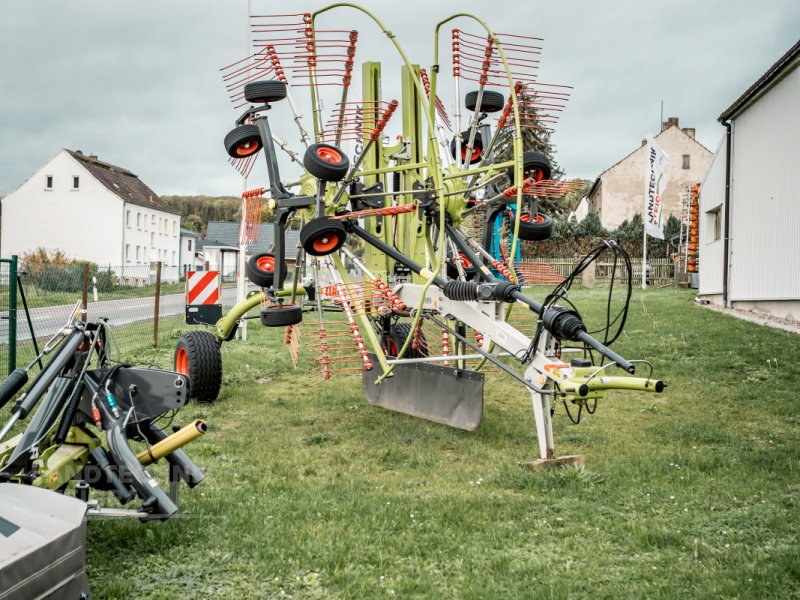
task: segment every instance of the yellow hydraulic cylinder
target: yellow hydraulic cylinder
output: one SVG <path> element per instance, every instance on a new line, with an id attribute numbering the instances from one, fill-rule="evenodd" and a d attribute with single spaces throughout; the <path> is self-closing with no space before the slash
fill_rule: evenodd
<path id="1" fill-rule="evenodd" d="M 189 443 L 207 432 L 207 425 L 202 419 L 198 419 L 145 450 L 141 452 L 137 455 L 137 460 L 144 466 L 151 464 Z"/>

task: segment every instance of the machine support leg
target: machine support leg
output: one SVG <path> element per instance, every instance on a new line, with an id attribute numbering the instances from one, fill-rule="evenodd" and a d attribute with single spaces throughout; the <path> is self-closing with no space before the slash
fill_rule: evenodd
<path id="1" fill-rule="evenodd" d="M 531 468 L 540 468 L 558 466 L 569 464 L 584 464 L 584 456 L 580 455 L 555 456 L 550 405 L 546 395 L 531 391 L 532 404 L 536 421 L 537 435 L 541 458 L 528 464 Z"/>

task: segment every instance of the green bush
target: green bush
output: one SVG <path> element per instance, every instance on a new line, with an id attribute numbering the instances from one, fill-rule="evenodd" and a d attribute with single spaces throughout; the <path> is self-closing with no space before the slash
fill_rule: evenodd
<path id="1" fill-rule="evenodd" d="M 29 282 L 41 290 L 51 292 L 77 293 L 82 291 L 84 263 L 88 265 L 89 289 L 93 286 L 92 277 L 96 278 L 96 285 L 98 292 L 108 292 L 114 289 L 118 284 L 117 275 L 109 268 L 101 270 L 96 263 L 69 259 L 63 251 L 56 249 L 52 250 L 40 247 L 31 252 L 24 254 L 20 258 L 21 269 L 25 274 Z"/>

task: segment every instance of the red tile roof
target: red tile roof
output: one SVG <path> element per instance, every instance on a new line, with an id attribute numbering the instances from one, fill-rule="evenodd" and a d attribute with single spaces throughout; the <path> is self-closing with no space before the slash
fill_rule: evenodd
<path id="1" fill-rule="evenodd" d="M 80 151 L 67 150 L 68 153 L 79 162 L 99 181 L 108 189 L 123 200 L 136 205 L 173 214 L 181 214 L 163 202 L 158 195 L 134 174 L 126 169 L 98 160 L 96 156 L 90 155 L 85 155 Z"/>

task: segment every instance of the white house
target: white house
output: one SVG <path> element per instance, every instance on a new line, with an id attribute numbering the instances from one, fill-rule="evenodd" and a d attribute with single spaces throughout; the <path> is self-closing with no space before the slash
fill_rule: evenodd
<path id="1" fill-rule="evenodd" d="M 699 296 L 721 306 L 766 312 L 779 317 L 800 320 L 800 254 L 800 201 L 798 197 L 797 174 L 800 162 L 800 40 L 719 116 L 719 120 L 727 130 L 700 189 L 699 258 Z"/>
<path id="2" fill-rule="evenodd" d="M 123 279 L 146 279 L 153 262 L 162 261 L 164 279 L 177 280 L 180 245 L 178 212 L 166 205 L 155 192 L 128 170 L 99 160 L 96 156 L 66 149 L 62 149 L 21 185 L 2 200 L 2 231 L 0 235 L 0 255 L 6 257 L 23 254 L 39 247 L 62 251 L 71 258 L 94 262 L 102 266 L 109 266 Z"/>
<path id="3" fill-rule="evenodd" d="M 202 268 L 204 264 L 201 251 L 198 247 L 198 240 L 201 235 L 197 232 L 182 227 L 179 229 L 180 235 L 179 265 L 181 274 L 190 270 L 194 271 Z"/>
<path id="4" fill-rule="evenodd" d="M 604 171 L 595 181 L 587 195 L 589 202 L 588 209 L 597 213 L 602 224 L 606 229 L 615 230 L 624 220 L 629 220 L 637 213 L 641 214 L 644 210 L 644 185 L 646 154 L 644 139 L 642 144 L 621 160 Z M 662 130 L 655 138 L 656 142 L 670 158 L 666 168 L 668 183 L 663 196 L 664 222 L 669 215 L 680 216 L 681 204 L 681 192 L 687 191 L 702 178 L 711 161 L 712 153 L 696 140 L 694 128 L 681 128 L 677 117 L 671 117 L 662 124 Z"/>

